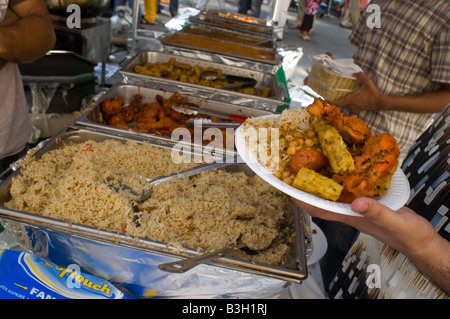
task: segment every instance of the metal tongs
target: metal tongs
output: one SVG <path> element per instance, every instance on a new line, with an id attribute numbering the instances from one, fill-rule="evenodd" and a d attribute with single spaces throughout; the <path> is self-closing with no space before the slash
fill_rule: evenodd
<path id="1" fill-rule="evenodd" d="M 191 127 L 195 127 L 210 128 L 238 128 L 241 124 L 237 122 L 213 122 L 212 120 L 205 118 L 191 118 L 185 122 L 185 124 Z"/>
<path id="2" fill-rule="evenodd" d="M 168 182 L 174 180 L 192 176 L 197 175 L 205 171 L 208 171 L 230 165 L 230 163 L 224 159 L 224 162 L 216 162 L 209 164 L 203 164 L 190 169 L 175 173 L 158 177 L 153 179 L 147 179 L 149 186 L 147 190 L 142 193 L 138 193 L 132 189 L 132 187 L 122 183 L 120 180 L 116 181 L 116 184 L 109 183 L 110 187 L 117 191 L 125 190 L 131 193 L 135 198 L 134 200 L 137 202 L 143 202 L 151 197 L 154 187 L 163 182 Z M 235 158 L 233 164 L 236 160 Z"/>
<path id="3" fill-rule="evenodd" d="M 224 80 L 230 82 L 220 88 L 222 89 L 229 90 L 233 90 L 253 87 L 257 84 L 256 80 L 252 78 L 233 75 L 225 74 L 219 74 L 218 72 L 210 70 L 202 71 L 200 75 L 200 79 L 213 80 Z"/>

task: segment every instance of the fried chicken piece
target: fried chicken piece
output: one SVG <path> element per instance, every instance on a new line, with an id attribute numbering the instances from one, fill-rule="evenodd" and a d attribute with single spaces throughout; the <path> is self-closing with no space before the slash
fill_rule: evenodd
<path id="1" fill-rule="evenodd" d="M 372 135 L 369 127 L 367 123 L 357 117 L 356 115 L 348 116 L 342 113 L 336 106 L 329 104 L 322 100 L 316 98 L 312 104 L 307 107 L 308 111 L 312 116 L 324 119 L 324 120 L 337 129 L 346 142 L 352 144 L 359 144 L 363 142 Z"/>
<path id="2" fill-rule="evenodd" d="M 160 116 L 164 117 L 164 110 L 162 106 L 161 106 L 159 102 L 156 101 L 152 103 L 148 103 L 141 105 L 141 106 L 138 112 L 135 116 L 136 121 L 139 123 L 152 123 L 158 120 Z"/>
<path id="3" fill-rule="evenodd" d="M 121 97 L 115 97 L 111 100 L 107 100 L 105 101 L 101 104 L 101 108 L 104 114 L 105 118 L 109 118 L 116 114 L 120 112 L 122 107 L 124 104 L 124 99 Z"/>
<path id="4" fill-rule="evenodd" d="M 160 119 L 155 121 L 149 122 L 141 122 L 137 124 L 138 129 L 144 131 L 149 132 L 153 132 L 156 130 L 171 130 L 171 129 L 176 123 L 172 118 L 168 117 L 164 117 Z"/>
<path id="5" fill-rule="evenodd" d="M 108 119 L 108 124 L 112 126 L 120 128 L 127 129 L 129 128 L 127 123 L 124 118 L 121 112 L 119 112 Z"/>
<path id="6" fill-rule="evenodd" d="M 355 170 L 349 174 L 339 175 L 334 175 L 333 178 L 344 186 L 345 191 L 357 197 L 367 196 L 368 197 L 374 197 L 383 193 L 383 189 L 386 190 L 390 182 L 390 178 L 395 171 L 398 164 L 398 160 L 400 153 L 397 141 L 390 133 L 382 133 L 369 138 L 362 148 L 362 154 L 354 157 L 355 165 Z M 352 196 L 347 195 L 347 200 L 351 200 Z"/>

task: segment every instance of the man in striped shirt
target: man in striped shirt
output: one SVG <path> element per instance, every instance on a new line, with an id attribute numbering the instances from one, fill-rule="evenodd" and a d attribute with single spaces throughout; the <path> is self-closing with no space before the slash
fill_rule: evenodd
<path id="1" fill-rule="evenodd" d="M 333 104 L 355 113 L 369 124 L 373 133 L 390 132 L 398 141 L 401 153 L 400 161 L 402 161 L 413 142 L 430 125 L 433 113 L 440 113 L 450 101 L 450 34 L 449 30 L 450 12 L 450 2 L 443 0 L 372 0 L 349 38 L 350 42 L 358 47 L 354 55 L 354 62 L 365 72 L 354 75 L 362 82 L 360 89 Z M 378 18 L 379 24 L 375 23 Z"/>

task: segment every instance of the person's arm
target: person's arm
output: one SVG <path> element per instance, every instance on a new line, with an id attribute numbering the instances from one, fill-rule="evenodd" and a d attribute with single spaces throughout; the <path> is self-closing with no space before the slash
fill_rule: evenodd
<path id="1" fill-rule="evenodd" d="M 5 20 L 0 23 L 0 59 L 13 62 L 24 63 L 31 62 L 42 56 L 54 47 L 56 38 L 51 20 L 46 6 L 44 0 L 10 0 L 7 14 Z"/>
<path id="2" fill-rule="evenodd" d="M 363 110 L 395 111 L 421 113 L 436 113 L 441 112 L 450 101 L 450 84 L 441 84 L 439 89 L 433 92 L 418 94 L 419 95 L 396 96 L 385 95 L 381 93 L 371 79 L 362 73 L 357 73 L 353 75 L 361 82 L 361 87 L 356 91 L 346 96 L 339 100 L 331 102 L 337 106 L 347 108 L 353 112 L 357 112 Z"/>
<path id="3" fill-rule="evenodd" d="M 353 201 L 350 208 L 355 212 L 360 214 L 365 217 L 353 216 L 330 212 L 310 205 L 295 199 L 296 203 L 313 217 L 334 221 L 338 221 L 354 227 L 362 232 L 370 235 L 407 256 L 413 264 L 448 294 L 450 293 L 450 242 L 439 235 L 428 221 L 405 206 L 397 211 L 392 210 L 373 199 L 362 197 Z"/>

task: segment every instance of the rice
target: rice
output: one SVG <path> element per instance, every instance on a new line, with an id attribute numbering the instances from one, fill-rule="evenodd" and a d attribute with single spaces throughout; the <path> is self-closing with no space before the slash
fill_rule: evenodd
<path id="1" fill-rule="evenodd" d="M 269 264 L 281 264 L 288 247 L 285 242 L 279 242 L 277 237 L 286 216 L 291 210 L 291 203 L 288 197 L 265 182 L 257 176 L 249 176 L 243 172 L 228 172 L 224 170 L 202 172 L 198 175 L 168 183 L 160 184 L 155 188 L 151 199 L 139 206 L 137 224 L 131 225 L 133 233 L 141 237 L 149 237 L 176 245 L 180 244 L 202 250 L 210 251 L 234 244 L 242 233 L 241 240 L 251 249 L 260 250 L 268 247 L 276 240 L 271 250 L 264 250 L 254 258 Z"/>
<path id="2" fill-rule="evenodd" d="M 114 191 L 109 185 L 118 180 L 138 191 L 144 189 L 146 182 L 146 178 L 153 178 L 183 170 L 199 164 L 174 164 L 171 158 L 170 150 L 157 148 L 148 144 L 141 144 L 131 141 L 125 143 L 115 140 L 106 140 L 102 142 L 88 141 L 84 143 L 68 143 L 57 149 L 47 152 L 39 159 L 28 163 L 23 167 L 20 174 L 12 180 L 10 191 L 12 198 L 5 206 L 14 209 L 63 220 L 69 223 L 77 223 L 118 232 L 123 232 L 128 223 L 132 222 L 132 209 L 128 193 Z"/>
<path id="3" fill-rule="evenodd" d="M 155 186 L 151 198 L 137 205 L 127 191 L 114 191 L 109 185 L 118 179 L 140 193 L 146 189 L 146 179 L 168 174 L 192 167 L 199 164 L 173 164 L 169 150 L 135 142 L 122 143 L 114 140 L 107 140 L 102 142 L 68 143 L 57 149 L 48 152 L 39 159 L 27 163 L 22 169 L 21 173 L 11 181 L 11 200 L 4 205 L 9 208 L 66 221 L 70 224 L 81 224 L 142 238 L 164 242 L 179 249 L 192 248 L 209 251 L 235 243 L 241 233 L 244 242 L 251 248 L 258 249 L 271 247 L 252 257 L 237 251 L 236 256 L 268 264 L 282 264 L 293 233 L 287 238 L 279 238 L 280 229 L 286 214 L 293 213 L 290 198 L 272 187 L 257 176 L 248 176 L 242 172 L 229 172 L 222 170 L 204 172 L 198 175 Z"/>

